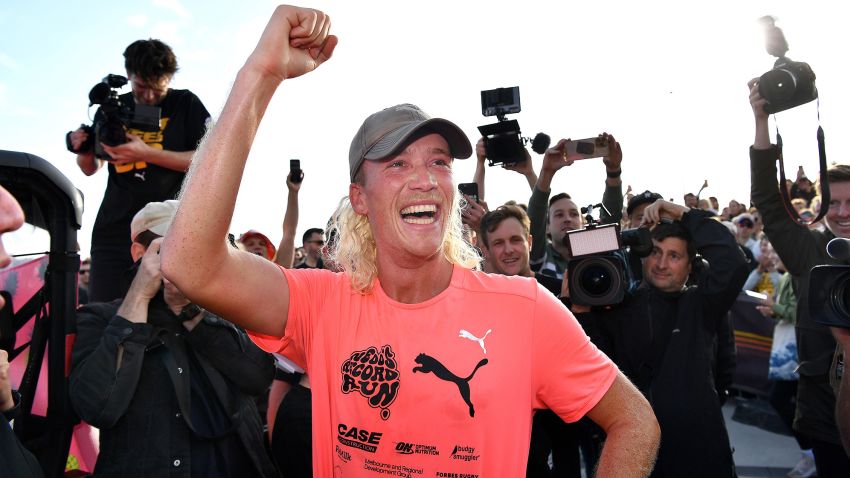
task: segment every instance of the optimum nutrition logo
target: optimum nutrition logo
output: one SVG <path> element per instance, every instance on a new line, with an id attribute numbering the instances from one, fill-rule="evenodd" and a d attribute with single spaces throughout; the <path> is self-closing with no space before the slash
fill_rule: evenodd
<path id="1" fill-rule="evenodd" d="M 410 455 L 414 454 L 435 456 L 439 456 L 439 452 L 436 446 L 430 445 L 423 445 L 404 442 L 397 442 L 395 449 L 396 453 L 404 455 Z"/>

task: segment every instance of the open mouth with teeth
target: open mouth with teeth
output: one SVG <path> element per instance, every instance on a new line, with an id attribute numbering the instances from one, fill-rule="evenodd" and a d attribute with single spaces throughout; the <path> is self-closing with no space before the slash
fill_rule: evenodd
<path id="1" fill-rule="evenodd" d="M 429 205 L 416 205 L 407 207 L 401 210 L 400 213 L 403 221 L 410 224 L 420 224 L 425 225 L 433 223 L 436 219 L 436 214 L 437 210 L 436 205 L 431 204 Z"/>

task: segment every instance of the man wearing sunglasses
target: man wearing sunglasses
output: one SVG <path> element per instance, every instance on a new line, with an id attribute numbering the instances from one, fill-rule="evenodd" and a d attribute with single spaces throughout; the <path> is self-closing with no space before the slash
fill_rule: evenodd
<path id="1" fill-rule="evenodd" d="M 295 266 L 295 268 L 309 268 L 324 269 L 325 267 L 322 258 L 322 253 L 324 246 L 324 231 L 319 228 L 309 228 L 303 235 L 303 248 L 305 252 L 305 256 L 303 262 Z"/>

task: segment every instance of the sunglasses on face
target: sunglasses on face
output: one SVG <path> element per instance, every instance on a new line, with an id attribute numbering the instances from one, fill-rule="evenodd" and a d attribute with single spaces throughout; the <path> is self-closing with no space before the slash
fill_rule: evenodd
<path id="1" fill-rule="evenodd" d="M 309 243 L 313 243 L 322 246 L 320 245 L 324 245 L 325 241 L 323 240 L 310 240 L 305 242 Z"/>

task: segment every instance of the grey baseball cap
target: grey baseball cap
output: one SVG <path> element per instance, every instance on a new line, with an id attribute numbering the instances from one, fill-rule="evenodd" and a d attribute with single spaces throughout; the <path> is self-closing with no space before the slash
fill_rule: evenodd
<path id="1" fill-rule="evenodd" d="M 379 160 L 397 154 L 408 141 L 424 129 L 441 135 L 447 141 L 452 157 L 464 160 L 472 155 L 472 147 L 468 138 L 458 126 L 448 120 L 430 117 L 417 106 L 410 104 L 401 104 L 384 109 L 369 116 L 363 123 L 351 142 L 349 157 L 350 169 L 350 178 L 352 182 L 364 160 Z"/>

